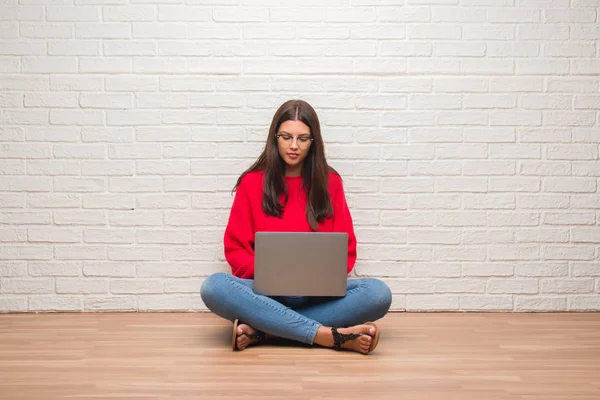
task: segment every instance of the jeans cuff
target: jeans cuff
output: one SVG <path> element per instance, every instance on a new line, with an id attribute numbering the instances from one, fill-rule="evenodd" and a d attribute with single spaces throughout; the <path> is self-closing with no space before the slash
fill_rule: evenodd
<path id="1" fill-rule="evenodd" d="M 319 328 L 322 325 L 318 323 L 314 323 L 307 334 L 306 339 L 306 343 L 312 345 L 315 343 L 313 343 Z"/>

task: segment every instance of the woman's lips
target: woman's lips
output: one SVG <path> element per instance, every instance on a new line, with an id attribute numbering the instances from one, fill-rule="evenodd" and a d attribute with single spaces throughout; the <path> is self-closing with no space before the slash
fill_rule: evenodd
<path id="1" fill-rule="evenodd" d="M 296 153 L 288 153 L 288 156 L 293 159 L 296 159 L 299 155 Z"/>

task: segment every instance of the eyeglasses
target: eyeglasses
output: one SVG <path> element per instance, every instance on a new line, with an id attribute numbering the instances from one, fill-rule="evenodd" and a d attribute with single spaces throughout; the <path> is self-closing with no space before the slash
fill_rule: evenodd
<path id="1" fill-rule="evenodd" d="M 307 135 L 302 135 L 295 138 L 296 140 L 297 145 L 302 148 L 306 148 L 310 145 L 313 140 L 313 138 Z M 293 143 L 294 138 L 292 135 L 286 134 L 276 134 L 276 136 L 283 144 L 290 145 Z"/>

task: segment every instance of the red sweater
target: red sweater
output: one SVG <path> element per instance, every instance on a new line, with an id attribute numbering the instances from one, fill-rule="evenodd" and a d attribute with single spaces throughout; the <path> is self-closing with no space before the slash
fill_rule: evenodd
<path id="1" fill-rule="evenodd" d="M 237 189 L 230 214 L 224 237 L 224 248 L 225 256 L 232 269 L 232 274 L 237 277 L 248 279 L 254 279 L 254 239 L 256 231 L 269 231 L 310 232 L 311 229 L 306 217 L 307 196 L 302 187 L 302 177 L 285 177 L 288 191 L 288 199 L 281 218 L 266 215 L 262 209 L 263 185 L 264 172 L 260 171 L 254 171 L 245 175 Z M 328 187 L 333 210 L 333 217 L 320 222 L 317 232 L 348 232 L 348 261 L 347 272 L 353 269 L 356 259 L 356 241 L 351 214 L 347 205 L 341 178 L 334 173 L 330 173 Z"/>

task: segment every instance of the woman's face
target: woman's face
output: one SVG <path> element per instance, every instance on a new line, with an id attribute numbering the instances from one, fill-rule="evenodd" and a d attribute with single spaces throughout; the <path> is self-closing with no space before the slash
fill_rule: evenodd
<path id="1" fill-rule="evenodd" d="M 286 163 L 286 176 L 300 176 L 302 164 L 308 153 L 312 143 L 312 139 L 310 129 L 306 124 L 298 120 L 287 120 L 281 124 L 277 133 L 277 141 L 279 154 Z"/>

